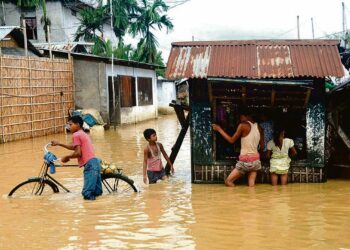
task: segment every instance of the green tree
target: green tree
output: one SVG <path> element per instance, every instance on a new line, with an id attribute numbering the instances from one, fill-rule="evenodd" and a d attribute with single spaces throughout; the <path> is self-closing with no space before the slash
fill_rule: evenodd
<path id="1" fill-rule="evenodd" d="M 99 31 L 102 35 L 103 31 L 103 25 L 106 20 L 106 10 L 104 7 L 100 6 L 95 9 L 85 9 L 79 12 L 80 16 L 79 18 L 80 24 L 75 34 L 75 41 L 79 41 L 82 37 L 85 41 L 99 41 L 95 39 L 97 36 L 96 32 Z"/>
<path id="2" fill-rule="evenodd" d="M 118 43 L 123 43 L 123 38 L 127 32 L 129 28 L 131 23 L 134 21 L 137 16 L 137 13 L 139 10 L 137 3 L 137 0 L 109 0 L 112 1 L 113 17 L 113 30 L 115 34 L 118 39 Z M 108 5 L 107 8 L 110 14 L 110 5 Z"/>
<path id="3" fill-rule="evenodd" d="M 137 56 L 139 61 L 150 63 L 155 63 L 157 55 L 157 50 L 158 42 L 156 37 L 153 32 L 157 27 L 160 31 L 164 26 L 168 31 L 173 29 L 173 25 L 169 17 L 163 13 L 167 11 L 168 7 L 163 0 L 156 0 L 152 1 L 144 0 L 140 0 L 141 5 L 138 9 L 139 13 L 135 20 L 131 25 L 131 32 L 135 38 L 139 34 L 142 36 L 137 46 Z"/>

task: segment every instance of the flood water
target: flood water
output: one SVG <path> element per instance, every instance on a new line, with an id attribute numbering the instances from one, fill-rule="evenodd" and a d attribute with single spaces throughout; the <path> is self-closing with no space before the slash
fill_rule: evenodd
<path id="1" fill-rule="evenodd" d="M 43 146 L 52 139 L 71 142 L 71 135 L 60 134 L 8 143 L 0 145 L 0 249 L 350 249 L 350 180 L 330 180 L 326 183 L 318 184 L 290 184 L 284 188 L 280 187 L 275 188 L 266 184 L 260 184 L 253 188 L 249 188 L 243 185 L 228 189 L 223 185 L 192 184 L 190 176 L 190 142 L 188 133 L 174 165 L 176 173 L 169 181 L 150 186 L 142 185 L 142 172 L 143 150 L 145 143 L 142 133 L 145 128 L 152 127 L 157 131 L 159 140 L 169 154 L 180 130 L 176 117 L 172 115 L 135 125 L 124 126 L 106 131 L 96 131 L 91 134 L 98 157 L 115 163 L 124 169 L 124 173 L 133 179 L 140 189 L 140 193 L 122 196 L 103 195 L 95 201 L 84 201 L 80 193 L 82 186 L 82 169 L 74 168 L 58 168 L 54 177 L 70 189 L 71 193 L 63 192 L 46 196 L 22 199 L 7 198 L 7 194 L 15 185 L 29 177 L 37 175 L 42 163 Z M 54 154 L 61 156 L 68 151 L 61 148 L 52 148 Z"/>

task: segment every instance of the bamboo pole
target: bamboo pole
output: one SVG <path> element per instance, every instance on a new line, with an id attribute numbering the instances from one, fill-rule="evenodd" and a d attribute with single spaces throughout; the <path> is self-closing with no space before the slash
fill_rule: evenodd
<path id="1" fill-rule="evenodd" d="M 0 57 L 0 78 L 1 94 L 1 109 L 0 113 L 2 132 L 2 142 L 5 143 L 4 129 L 3 118 L 3 90 L 4 92 L 3 87 L 2 76 L 3 70 L 2 66 L 3 62 L 3 58 L 1 54 Z"/>
<path id="2" fill-rule="evenodd" d="M 52 70 L 51 74 L 52 78 L 53 91 L 55 94 L 55 84 L 54 73 Z M 54 111 L 54 117 L 56 113 L 56 106 L 55 99 L 55 95 L 52 95 Z M 56 119 L 54 119 L 54 132 L 57 133 L 56 123 Z M 54 66 L 52 56 L 51 59 L 51 68 L 53 71 Z"/>
<path id="3" fill-rule="evenodd" d="M 29 71 L 28 70 L 29 76 L 29 80 L 30 96 L 30 102 L 31 106 L 30 104 L 31 120 L 31 132 L 32 130 L 31 134 L 32 138 L 34 138 L 34 134 L 33 130 L 34 128 L 34 124 L 33 119 L 34 121 L 33 108 L 33 90 L 31 84 L 32 86 L 31 81 L 31 70 L 30 59 L 28 56 L 27 59 Z"/>

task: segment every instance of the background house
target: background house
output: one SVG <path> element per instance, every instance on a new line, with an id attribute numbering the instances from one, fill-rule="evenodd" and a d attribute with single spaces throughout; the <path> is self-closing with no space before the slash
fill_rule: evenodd
<path id="1" fill-rule="evenodd" d="M 325 156 L 326 113 L 325 106 L 325 77 L 330 76 L 340 77 L 344 74 L 337 47 L 339 41 L 329 40 L 254 40 L 250 41 L 223 41 L 179 42 L 173 43 L 167 66 L 166 75 L 170 80 L 188 78 L 190 96 L 192 181 L 196 183 L 208 183 L 223 182 L 234 166 L 239 154 L 240 148 L 239 142 L 232 145 L 228 144 L 220 135 L 212 131 L 212 123 L 220 124 L 230 135 L 234 132 L 238 124 L 239 117 L 238 112 L 240 106 L 248 106 L 253 110 L 259 121 L 259 115 L 263 113 L 269 114 L 270 119 L 283 125 L 287 131 L 287 137 L 294 139 L 298 152 L 298 159 L 293 161 L 289 177 L 290 181 L 307 182 L 320 182 L 326 180 L 324 168 L 327 160 Z M 269 182 L 268 161 L 257 180 L 261 182 Z"/>
<path id="2" fill-rule="evenodd" d="M 25 41 L 23 33 L 19 27 L 15 26 L 0 26 L 0 54 L 6 55 L 25 56 L 26 54 L 24 41 Z M 28 41 L 27 44 L 27 55 L 33 57 L 40 57 L 42 56 L 40 52 L 34 47 L 30 41 Z"/>
<path id="3" fill-rule="evenodd" d="M 169 114 L 174 113 L 174 109 L 168 105 L 173 101 L 171 100 L 176 100 L 176 89 L 175 82 L 161 77 L 158 77 L 157 82 L 157 90 L 158 108 L 158 112 L 161 114 Z"/>
<path id="4" fill-rule="evenodd" d="M 69 53 L 62 51 L 52 51 L 54 57 L 59 57 L 64 58 L 69 56 L 73 58 L 74 70 L 75 96 L 75 100 L 76 108 L 93 108 L 99 111 L 105 122 L 111 125 L 134 123 L 145 120 L 158 117 L 157 85 L 156 74 L 155 70 L 160 66 L 151 64 L 143 63 L 132 61 L 115 59 L 112 67 L 112 62 L 110 58 L 78 53 Z M 44 49 L 45 54 L 48 54 L 48 50 Z M 112 82 L 112 74 L 114 77 L 114 82 Z"/>
<path id="5" fill-rule="evenodd" d="M 85 8 L 94 8 L 94 2 L 82 1 L 67 1 L 53 0 L 53 1 L 46 1 L 47 15 L 51 21 L 51 31 L 50 36 L 51 42 L 66 43 L 74 41 L 74 37 L 77 29 L 80 23 L 78 19 L 79 15 L 79 11 Z M 21 8 L 11 3 L 4 2 L 4 7 L 0 13 L 0 19 L 4 23 L 1 25 L 16 26 L 22 26 L 21 22 L 24 18 L 26 25 L 27 38 L 34 43 L 41 42 L 47 42 L 45 39 L 45 35 L 43 25 L 40 21 L 43 15 L 42 9 L 41 7 L 33 8 Z M 105 39 L 116 39 L 113 32 L 108 24 L 105 24 L 103 28 L 104 34 L 103 33 Z"/>

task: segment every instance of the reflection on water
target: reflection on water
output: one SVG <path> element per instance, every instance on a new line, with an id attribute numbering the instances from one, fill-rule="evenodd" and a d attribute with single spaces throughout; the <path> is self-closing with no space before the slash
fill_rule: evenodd
<path id="1" fill-rule="evenodd" d="M 97 155 L 106 160 L 114 162 L 129 176 L 134 180 L 141 190 L 139 194 L 124 196 L 115 196 L 105 195 L 93 202 L 83 200 L 80 194 L 82 183 L 82 170 L 75 168 L 58 168 L 55 177 L 71 190 L 71 193 L 62 193 L 28 199 L 8 199 L 7 194 L 13 186 L 29 177 L 36 175 L 42 162 L 42 146 L 53 138 L 70 142 L 70 135 L 56 135 L 9 143 L 0 145 L 0 195 L 0 249 L 350 249 L 350 181 L 332 180 L 324 184 L 291 184 L 285 187 L 273 187 L 269 185 L 259 185 L 254 188 L 239 186 L 231 189 L 221 185 L 192 185 L 190 175 L 190 146 L 188 133 L 174 166 L 176 173 L 169 181 L 149 186 L 142 185 L 142 167 L 144 140 L 142 133 L 145 128 L 152 127 L 157 131 L 159 140 L 169 154 L 180 128 L 175 116 L 163 116 L 158 119 L 135 125 L 123 126 L 115 130 L 91 132 Z M 52 150 L 59 156 L 67 152 L 59 147 Z"/>

